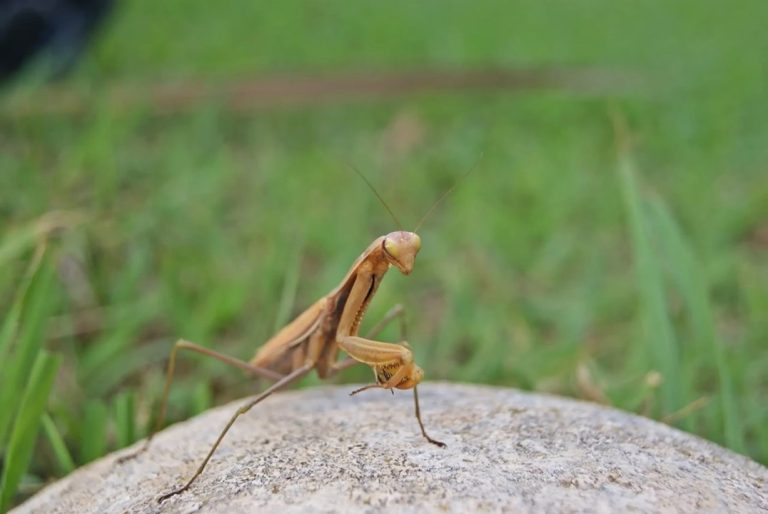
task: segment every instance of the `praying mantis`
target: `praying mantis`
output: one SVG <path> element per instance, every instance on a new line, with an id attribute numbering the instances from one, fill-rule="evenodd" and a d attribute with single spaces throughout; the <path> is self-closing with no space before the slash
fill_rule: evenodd
<path id="1" fill-rule="evenodd" d="M 278 390 L 299 379 L 314 369 L 321 379 L 330 377 L 343 370 L 360 363 L 370 366 L 374 372 L 375 382 L 352 392 L 351 396 L 372 388 L 413 390 L 415 416 L 423 436 L 429 443 L 444 448 L 446 444 L 427 435 L 421 416 L 417 385 L 423 380 L 424 372 L 414 361 L 412 352 L 405 340 L 399 344 L 383 342 L 372 339 L 385 325 L 399 316 L 402 321 L 403 309 L 399 305 L 389 311 L 383 320 L 364 337 L 358 335 L 362 320 L 384 276 L 392 266 L 405 275 L 411 274 L 421 244 L 421 237 L 414 232 L 399 230 L 376 238 L 355 261 L 338 286 L 314 303 L 260 347 L 252 359 L 244 361 L 182 339 L 176 342 L 170 354 L 159 415 L 155 427 L 138 451 L 120 458 L 118 462 L 130 459 L 147 450 L 154 436 L 164 424 L 169 393 L 174 373 L 177 351 L 182 349 L 200 353 L 244 370 L 253 375 L 275 381 L 266 390 L 237 409 L 231 417 L 194 473 L 183 485 L 159 497 L 160 502 L 186 491 L 202 473 L 227 433 L 238 418 Z M 398 225 L 399 221 L 369 181 L 355 169 L 388 211 Z M 432 211 L 455 187 L 456 183 L 430 207 L 419 223 L 416 230 Z M 348 357 L 339 360 L 339 351 L 344 351 Z"/>

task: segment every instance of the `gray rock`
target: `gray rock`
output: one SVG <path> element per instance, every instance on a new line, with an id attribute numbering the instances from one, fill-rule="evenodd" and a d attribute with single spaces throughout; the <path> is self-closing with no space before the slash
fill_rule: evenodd
<path id="1" fill-rule="evenodd" d="M 48 487 L 14 511 L 18 513 L 93 512 L 224 512 L 228 513 L 273 512 L 415 512 L 768 512 L 768 469 L 709 442 L 637 416 L 583 402 L 489 387 L 428 383 L 419 388 L 425 424 L 432 436 L 449 444 L 445 450 L 423 441 L 414 417 L 410 392 L 371 391 L 349 398 L 353 386 L 329 387 L 276 394 L 238 420 L 202 475 L 189 490 L 159 505 L 155 498 L 186 481 L 197 466 L 217 434 L 240 401 L 210 411 L 159 433 L 149 453 L 118 465 L 113 454 L 89 465 Z"/>

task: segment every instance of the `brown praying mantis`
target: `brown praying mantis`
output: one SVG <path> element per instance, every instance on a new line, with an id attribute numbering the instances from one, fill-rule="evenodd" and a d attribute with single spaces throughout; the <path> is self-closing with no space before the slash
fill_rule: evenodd
<path id="1" fill-rule="evenodd" d="M 195 472 L 185 484 L 161 496 L 160 502 L 187 490 L 201 474 L 223 439 L 237 419 L 276 391 L 299 379 L 314 369 L 321 379 L 329 377 L 353 365 L 360 363 L 370 366 L 374 372 L 376 382 L 351 392 L 352 395 L 371 388 L 413 390 L 415 414 L 422 434 L 427 441 L 440 447 L 446 447 L 444 443 L 434 439 L 427 434 L 421 417 L 417 386 L 423 380 L 424 372 L 414 361 L 412 353 L 405 341 L 398 344 L 382 342 L 372 339 L 386 324 L 403 315 L 403 307 L 395 306 L 364 338 L 357 335 L 367 309 L 387 271 L 394 266 L 404 275 L 409 275 L 413 270 L 415 259 L 421 247 L 421 238 L 414 232 L 399 230 L 376 238 L 357 259 L 339 285 L 300 314 L 264 344 L 250 361 L 244 361 L 184 340 L 177 341 L 170 354 L 159 415 L 155 427 L 138 451 L 120 458 L 118 462 L 130 459 L 147 450 L 154 436 L 164 424 L 171 382 L 173 378 L 177 351 L 183 349 L 206 355 L 260 377 L 275 381 L 266 390 L 237 409 L 225 426 Z M 432 211 L 455 188 L 455 183 L 427 212 L 417 226 L 416 230 Z M 366 178 L 355 170 L 378 197 L 398 225 L 397 218 Z M 339 360 L 340 349 L 347 354 L 347 358 Z"/>

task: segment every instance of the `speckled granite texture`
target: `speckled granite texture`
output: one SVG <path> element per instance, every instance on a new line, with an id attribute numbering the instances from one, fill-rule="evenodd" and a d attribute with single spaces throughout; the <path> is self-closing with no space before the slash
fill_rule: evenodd
<path id="1" fill-rule="evenodd" d="M 197 482 L 186 492 L 158 505 L 156 498 L 189 478 L 231 413 L 243 400 L 215 409 L 165 430 L 156 437 L 151 452 L 121 464 L 115 464 L 116 453 L 93 463 L 50 486 L 16 509 L 15 513 L 199 512 L 203 513 L 464 512 L 692 512 L 768 512 L 768 469 L 711 443 L 641 417 L 587 403 L 507 389 L 426 382 L 420 389 L 424 422 L 432 436 L 449 444 L 444 450 L 422 440 L 413 412 L 410 392 L 371 391 L 349 398 L 353 386 L 329 387 L 277 394 L 239 419 Z"/>

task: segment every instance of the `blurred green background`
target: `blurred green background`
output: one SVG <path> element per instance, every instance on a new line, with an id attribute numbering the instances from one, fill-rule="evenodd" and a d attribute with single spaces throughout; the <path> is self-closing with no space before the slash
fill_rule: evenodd
<path id="1" fill-rule="evenodd" d="M 131 0 L 120 4 L 72 75 L 52 85 L 41 85 L 32 72 L 4 94 L 0 108 L 0 443 L 3 452 L 3 505 L 9 505 L 55 477 L 145 435 L 160 397 L 165 360 L 174 340 L 183 337 L 245 359 L 282 324 L 336 285 L 356 257 L 374 238 L 396 228 L 383 207 L 345 162 L 365 172 L 407 228 L 413 226 L 433 202 L 481 158 L 479 165 L 422 227 L 423 248 L 411 277 L 389 273 L 367 316 L 368 327 L 398 301 L 408 308 L 409 339 L 428 379 L 498 384 L 598 401 L 660 419 L 768 464 L 768 101 L 767 3 L 760 1 L 611 2 L 607 1 L 421 2 L 232 2 Z M 468 71 L 489 68 L 609 71 L 642 79 L 631 88 L 609 83 L 592 91 L 568 87 L 487 92 L 474 89 L 235 108 L 217 93 L 159 114 L 148 92 L 158 84 L 233 84 L 265 76 L 432 70 Z M 170 419 L 176 420 L 263 388 L 219 363 L 184 354 L 171 397 Z M 336 381 L 370 381 L 369 369 L 349 370 Z M 82 102 L 77 109 L 58 109 L 72 94 Z M 302 386 L 320 383 L 313 375 Z M 396 340 L 395 329 L 381 339 Z"/>

